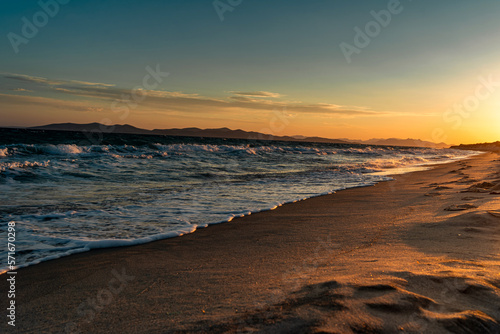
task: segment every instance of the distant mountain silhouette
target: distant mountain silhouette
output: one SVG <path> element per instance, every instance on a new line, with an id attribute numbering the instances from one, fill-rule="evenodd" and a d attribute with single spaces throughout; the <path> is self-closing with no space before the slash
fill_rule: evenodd
<path id="1" fill-rule="evenodd" d="M 32 127 L 29 129 L 46 130 L 73 131 L 84 132 L 82 131 L 101 132 L 107 132 L 133 134 L 160 135 L 174 136 L 197 137 L 219 138 L 242 139 L 274 140 L 279 141 L 306 142 L 330 143 L 349 144 L 353 143 L 341 140 L 318 137 L 307 137 L 299 136 L 295 137 L 289 136 L 274 136 L 269 134 L 265 134 L 257 132 L 240 130 L 232 130 L 228 128 L 209 129 L 189 128 L 160 129 L 148 130 L 135 127 L 127 124 L 123 125 L 116 125 L 108 126 L 98 123 L 81 124 L 71 123 L 60 123 L 58 124 L 52 124 L 41 126 Z"/>
<path id="2" fill-rule="evenodd" d="M 457 149 L 468 150 L 472 150 L 490 152 L 500 152 L 500 141 L 496 141 L 498 142 L 488 143 L 468 144 L 462 144 L 457 146 L 453 146 L 450 148 Z"/>
<path id="3" fill-rule="evenodd" d="M 194 137 L 220 138 L 243 139 L 274 140 L 279 141 L 305 142 L 352 144 L 377 145 L 388 146 L 408 146 L 415 147 L 446 148 L 450 146 L 442 142 L 437 144 L 432 142 L 415 139 L 399 139 L 395 138 L 383 139 L 358 140 L 340 139 L 332 139 L 319 137 L 291 136 L 275 136 L 252 131 L 237 130 L 233 130 L 226 127 L 213 129 L 202 129 L 194 127 L 188 128 L 158 129 L 150 130 L 138 128 L 128 124 L 107 126 L 99 123 L 80 124 L 72 123 L 59 123 L 33 127 L 29 129 L 48 130 L 73 131 L 111 132 L 116 133 L 134 134 L 157 135 Z"/>
<path id="4" fill-rule="evenodd" d="M 423 147 L 434 148 L 447 148 L 450 146 L 445 143 L 436 143 L 422 140 L 418 139 L 406 139 L 390 138 L 388 139 L 373 139 L 362 141 L 358 140 L 354 140 L 351 142 L 373 145 L 399 146 Z"/>
<path id="5" fill-rule="evenodd" d="M 152 134 L 150 130 L 141 129 L 127 124 L 123 125 L 119 125 L 107 126 L 100 123 L 95 122 L 93 123 L 84 124 L 68 123 L 64 123 L 52 124 L 41 126 L 32 127 L 29 129 L 48 130 L 71 131 L 76 131 L 80 132 L 85 131 L 93 131 L 110 132 L 119 133 L 142 134 Z"/>

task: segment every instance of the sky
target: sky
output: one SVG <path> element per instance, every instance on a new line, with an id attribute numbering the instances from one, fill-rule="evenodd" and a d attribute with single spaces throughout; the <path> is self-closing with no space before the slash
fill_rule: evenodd
<path id="1" fill-rule="evenodd" d="M 83 123 L 128 124 L 147 129 L 183 128 L 187 127 L 240 129 L 279 135 L 298 135 L 356 139 L 385 138 L 413 138 L 451 144 L 500 141 L 500 44 L 497 37 L 500 32 L 500 3 L 496 0 L 389 1 L 367 0 L 285 0 L 145 0 L 141 1 L 119 0 L 72 0 L 0 1 L 0 126 L 32 126 L 66 122 Z"/>

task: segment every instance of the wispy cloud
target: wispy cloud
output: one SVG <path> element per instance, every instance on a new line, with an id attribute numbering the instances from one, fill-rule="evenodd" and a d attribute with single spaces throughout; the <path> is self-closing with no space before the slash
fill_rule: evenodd
<path id="1" fill-rule="evenodd" d="M 116 86 L 113 84 L 97 83 L 74 80 L 71 80 L 72 83 L 80 84 L 81 85 L 94 86 L 111 87 Z"/>
<path id="2" fill-rule="evenodd" d="M 111 84 L 97 83 L 75 80 L 53 80 L 45 78 L 21 74 L 3 73 L 4 78 L 27 82 L 42 84 L 53 86 L 65 85 L 71 83 L 78 85 L 89 86 L 112 87 L 116 85 Z"/>
<path id="3" fill-rule="evenodd" d="M 87 103 L 79 101 L 64 101 L 59 99 L 31 96 L 12 95 L 0 93 L 0 104 L 7 106 L 17 106 L 39 108 L 43 108 L 44 110 L 51 109 L 57 109 L 66 111 L 87 112 L 100 112 L 104 111 L 104 108 L 95 106 L 89 106 Z"/>
<path id="4" fill-rule="evenodd" d="M 278 93 L 275 93 L 263 91 L 244 92 L 234 91 L 229 92 L 235 95 L 251 97 L 259 97 L 277 98 L 282 97 L 282 95 Z"/>
<path id="5" fill-rule="evenodd" d="M 231 91 L 232 96 L 225 98 L 214 98 L 206 97 L 195 94 L 172 91 L 138 89 L 133 93 L 142 97 L 139 103 L 140 107 L 133 109 L 137 113 L 154 111 L 166 114 L 172 113 L 201 114 L 241 113 L 246 114 L 253 111 L 258 112 L 267 112 L 277 109 L 285 109 L 294 114 L 315 114 L 328 117 L 384 116 L 392 113 L 383 111 L 375 111 L 365 107 L 348 106 L 326 103 L 307 103 L 276 100 L 282 94 L 263 91 Z M 97 105 L 100 111 L 107 103 L 109 112 L 114 101 L 119 101 L 125 104 L 124 100 L 132 99 L 132 90 L 119 88 L 111 84 L 98 83 L 75 80 L 57 80 L 20 74 L 3 74 L 4 79 L 30 83 L 30 90 L 44 92 L 50 91 L 54 94 L 62 96 L 60 100 L 53 98 L 49 101 L 37 96 L 41 103 L 50 104 L 55 108 L 60 108 L 67 105 L 68 98 L 79 103 L 69 105 L 70 110 L 87 111 Z M 12 103 L 20 103 L 23 99 L 28 104 L 34 104 L 34 97 L 18 96 L 14 98 L 4 94 L 1 98 L 4 102 L 8 100 Z M 18 88 L 28 92 L 27 88 Z M 83 107 L 83 103 L 87 103 L 87 107 Z"/>
<path id="6" fill-rule="evenodd" d="M 10 89 L 11 91 L 20 92 L 33 92 L 33 91 L 28 89 L 22 88 L 13 88 L 15 89 Z"/>
<path id="7" fill-rule="evenodd" d="M 258 99 L 246 96 L 230 96 L 229 99 L 235 101 L 247 103 L 265 103 L 272 104 L 276 102 L 274 101 L 262 99 Z"/>

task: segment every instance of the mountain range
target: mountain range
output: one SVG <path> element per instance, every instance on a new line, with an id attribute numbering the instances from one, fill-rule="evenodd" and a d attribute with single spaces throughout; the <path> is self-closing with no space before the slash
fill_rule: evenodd
<path id="1" fill-rule="evenodd" d="M 402 146 L 423 147 L 442 148 L 450 146 L 443 143 L 434 143 L 417 139 L 399 139 L 395 138 L 385 139 L 373 139 L 364 141 L 360 140 L 338 139 L 334 139 L 318 137 L 292 136 L 276 136 L 253 131 L 233 130 L 228 128 L 206 129 L 202 129 L 194 127 L 190 128 L 155 129 L 153 130 L 142 129 L 128 124 L 107 126 L 99 123 L 78 124 L 76 123 L 59 123 L 32 127 L 28 129 L 45 130 L 74 131 L 112 132 L 115 133 L 174 136 L 199 137 L 220 138 L 243 139 L 275 140 L 280 141 L 303 142 L 331 143 L 342 144 L 360 144 L 394 146 Z"/>
<path id="2" fill-rule="evenodd" d="M 444 143 L 436 143 L 422 140 L 418 139 L 412 139 L 410 138 L 406 139 L 391 138 L 387 139 L 381 139 L 359 140 L 352 141 L 354 142 L 364 144 L 374 145 L 397 146 L 407 146 L 418 147 L 439 148 L 447 148 L 451 145 Z"/>

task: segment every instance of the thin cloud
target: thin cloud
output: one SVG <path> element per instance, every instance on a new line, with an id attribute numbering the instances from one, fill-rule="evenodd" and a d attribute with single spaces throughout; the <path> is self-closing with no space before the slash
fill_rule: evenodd
<path id="1" fill-rule="evenodd" d="M 28 89 L 22 88 L 14 88 L 16 89 L 11 89 L 11 91 L 20 92 L 33 92 L 33 91 Z"/>
<path id="2" fill-rule="evenodd" d="M 5 73 L 4 78 L 21 81 L 25 82 L 42 84 L 53 85 L 58 85 L 63 83 L 62 81 L 50 80 L 46 78 L 19 74 L 6 74 Z"/>
<path id="3" fill-rule="evenodd" d="M 190 94 L 179 92 L 162 91 L 158 90 L 152 90 L 138 89 L 139 92 L 145 96 L 160 97 L 177 97 L 194 98 L 198 98 L 200 94 Z"/>
<path id="4" fill-rule="evenodd" d="M 233 96 L 229 97 L 229 99 L 234 101 L 250 103 L 271 103 L 269 104 L 275 103 L 274 101 L 261 99 L 252 98 L 247 96 Z"/>
<path id="5" fill-rule="evenodd" d="M 278 93 L 275 93 L 263 91 L 243 92 L 235 91 L 231 91 L 230 93 L 241 96 L 254 97 L 263 98 L 261 97 L 267 98 L 277 98 L 282 97 L 282 95 Z"/>
<path id="6" fill-rule="evenodd" d="M 74 80 L 71 80 L 72 83 L 80 84 L 80 85 L 97 86 L 110 87 L 114 87 L 115 85 L 113 84 L 97 83 Z"/>
<path id="7" fill-rule="evenodd" d="M 276 98 L 282 96 L 281 94 L 263 91 L 246 92 L 236 91 L 230 92 L 234 95 L 224 99 L 219 99 L 181 92 L 143 89 L 132 90 L 119 88 L 113 85 L 73 80 L 68 81 L 56 80 L 19 74 L 7 74 L 5 78 L 21 81 L 36 83 L 40 90 L 49 89 L 56 93 L 74 98 L 85 98 L 90 100 L 78 102 L 97 103 L 101 106 L 107 104 L 110 112 L 115 105 L 129 106 L 133 105 L 132 109 L 138 113 L 154 110 L 165 114 L 174 113 L 198 114 L 205 113 L 217 114 L 226 113 L 247 113 L 252 111 L 261 112 L 267 112 L 278 109 L 283 110 L 285 109 L 294 114 L 315 114 L 324 117 L 336 116 L 342 117 L 395 115 L 395 113 L 375 111 L 365 107 L 348 106 L 326 103 L 307 104 L 302 102 L 273 100 L 265 98 Z M 61 98 L 60 103 L 57 108 L 65 104 L 67 98 Z M 27 104 L 33 101 L 26 99 Z M 72 105 L 74 111 L 76 106 Z"/>
<path id="8" fill-rule="evenodd" d="M 99 83 L 90 82 L 75 80 L 51 80 L 43 77 L 39 77 L 21 74 L 16 74 L 8 73 L 4 74 L 4 78 L 33 83 L 41 84 L 45 84 L 51 86 L 58 86 L 62 85 L 73 84 L 87 86 L 113 87 L 113 84 Z"/>
<path id="9" fill-rule="evenodd" d="M 89 106 L 89 104 L 78 101 L 66 101 L 58 99 L 40 97 L 26 96 L 3 94 L 0 93 L 0 103 L 5 106 L 2 108 L 8 108 L 9 106 L 13 106 L 42 107 L 52 109 L 60 109 L 66 111 L 89 112 L 95 112 L 104 111 L 104 109 L 100 107 Z"/>

